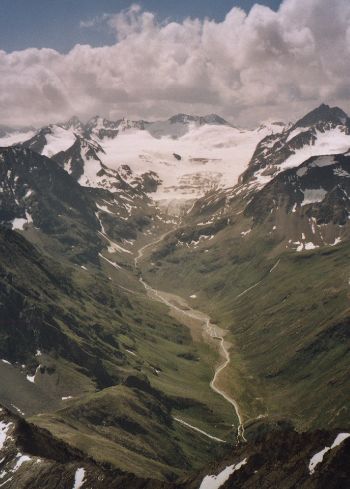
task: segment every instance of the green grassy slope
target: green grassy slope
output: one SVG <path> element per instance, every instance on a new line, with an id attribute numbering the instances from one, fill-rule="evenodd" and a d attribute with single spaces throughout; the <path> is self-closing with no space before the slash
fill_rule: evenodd
<path id="1" fill-rule="evenodd" d="M 174 291 L 185 297 L 196 294 L 193 304 L 211 315 L 214 321 L 229 331 L 232 361 L 226 372 L 226 385 L 237 398 L 242 407 L 246 422 L 260 416 L 288 416 L 300 428 L 348 425 L 349 393 L 349 273 L 348 264 L 350 248 L 348 243 L 334 247 L 326 247 L 301 253 L 283 250 L 281 244 L 285 238 L 281 233 L 271 233 L 271 225 L 262 224 L 253 228 L 248 235 L 242 237 L 241 232 L 252 227 L 249 218 L 239 215 L 231 218 L 231 224 L 215 235 L 213 239 L 187 245 L 179 244 L 179 237 L 186 243 L 191 243 L 194 226 L 188 225 L 169 238 L 149 259 L 145 271 L 146 279 L 157 288 Z"/>
<path id="2" fill-rule="evenodd" d="M 210 390 L 209 383 L 213 375 L 212 366 L 216 359 L 216 353 L 204 345 L 193 343 L 189 329 L 168 316 L 166 307 L 147 298 L 139 285 L 137 276 L 125 271 L 119 271 L 104 262 L 101 268 L 90 264 L 86 270 L 67 261 L 60 264 L 43 256 L 40 251 L 15 232 L 0 229 L 0 305 L 0 356 L 10 362 L 12 366 L 4 364 L 1 369 L 10 372 L 0 392 L 7 407 L 14 409 L 12 404 L 27 415 L 32 415 L 36 423 L 47 428 L 91 455 L 125 470 L 159 478 L 170 478 L 194 467 L 199 467 L 208 461 L 219 444 L 174 422 L 172 416 L 177 415 L 215 436 L 234 441 L 232 426 L 233 412 L 228 404 Z M 142 388 L 126 385 L 131 375 L 148 378 L 153 389 L 150 399 L 142 397 Z M 119 287 L 118 275 L 128 273 L 128 285 L 135 293 L 128 293 Z M 26 375 L 35 376 L 35 383 L 26 381 Z M 158 409 L 164 409 L 164 417 L 156 414 Z M 153 415 L 155 418 L 151 427 L 146 427 Z M 112 412 L 120 413 L 118 418 L 110 417 Z M 136 417 L 138 421 L 128 421 L 128 416 Z M 120 418 L 126 417 L 126 423 L 118 423 Z M 24 387 L 19 393 L 18 386 L 22 383 Z M 133 432 L 137 424 L 137 437 Z"/>

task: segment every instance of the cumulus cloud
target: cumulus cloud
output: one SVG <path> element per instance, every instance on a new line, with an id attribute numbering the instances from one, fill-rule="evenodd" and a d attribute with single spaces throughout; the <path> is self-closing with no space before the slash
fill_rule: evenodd
<path id="1" fill-rule="evenodd" d="M 221 23 L 212 20 L 186 19 L 182 22 L 159 22 L 153 13 L 143 11 L 137 4 L 117 15 L 104 15 L 99 20 L 83 21 L 82 26 L 89 27 L 102 20 L 115 34 L 115 45 L 95 48 L 88 45 L 77 45 L 66 55 L 50 49 L 31 49 L 10 53 L 0 51 L 0 117 L 3 124 L 41 124 L 58 120 L 77 114 L 84 119 L 96 114 L 111 118 L 123 116 L 138 118 L 157 118 L 171 115 L 177 112 L 198 113 L 217 112 L 242 125 L 251 125 L 265 118 L 292 118 L 323 101 L 342 105 L 345 110 L 349 108 L 350 46 L 350 4 L 348 0 L 285 0 L 277 12 L 260 5 L 255 5 L 248 14 L 235 6 Z"/>

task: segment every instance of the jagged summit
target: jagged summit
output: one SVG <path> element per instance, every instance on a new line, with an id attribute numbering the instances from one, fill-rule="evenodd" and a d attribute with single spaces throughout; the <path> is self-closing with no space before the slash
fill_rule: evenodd
<path id="1" fill-rule="evenodd" d="M 338 107 L 331 107 L 323 103 L 321 105 L 310 112 L 300 119 L 295 123 L 294 127 L 307 127 L 315 124 L 324 122 L 328 122 L 336 124 L 344 124 L 348 121 L 348 116 L 343 110 Z"/>
<path id="2" fill-rule="evenodd" d="M 113 121 L 97 115 L 84 124 L 75 116 L 63 124 L 53 124 L 40 129 L 28 139 L 24 139 L 22 145 L 58 161 L 77 179 L 90 175 L 79 182 L 85 185 L 112 188 L 115 183 L 114 172 L 124 163 L 131 168 L 135 177 L 151 171 L 157 174 L 157 191 L 153 198 L 165 205 L 175 201 L 189 206 L 193 200 L 214 187 L 221 188 L 233 186 L 244 172 L 242 179 L 264 185 L 275 175 L 288 167 L 297 166 L 311 156 L 327 153 L 339 155 L 350 148 L 350 124 L 346 113 L 339 108 L 322 104 L 294 124 L 270 120 L 265 121 L 255 130 L 238 129 L 216 114 L 200 116 L 180 113 L 167 119 L 153 122 L 124 118 Z M 102 167 L 113 170 L 101 179 L 98 175 Z"/>
<path id="3" fill-rule="evenodd" d="M 270 132 L 282 131 L 280 126 L 272 125 L 253 131 L 238 129 L 216 114 L 201 116 L 178 114 L 169 119 L 152 122 L 124 118 L 113 121 L 97 115 L 84 124 L 75 116 L 65 123 L 48 125 L 22 141 L 22 146 L 58 161 L 81 185 L 94 187 L 115 188 L 115 172 L 123 164 L 129 165 L 136 179 L 140 177 L 144 181 L 143 175 L 153 171 L 155 178 L 143 188 L 151 190 L 154 199 L 166 206 L 171 204 L 176 210 L 179 206 L 190 206 L 193 200 L 215 186 L 233 186 L 249 161 L 258 142 Z M 234 165 L 231 159 L 234 153 Z M 112 171 L 106 173 L 106 167 Z"/>
<path id="4" fill-rule="evenodd" d="M 202 117 L 202 120 L 207 124 L 219 124 L 230 125 L 225 119 L 220 116 L 216 114 L 209 114 L 207 115 Z"/>
<path id="5" fill-rule="evenodd" d="M 230 125 L 226 120 L 216 114 L 211 114 L 203 116 L 187 115 L 189 114 L 179 113 L 169 118 L 169 122 L 172 124 L 186 124 L 195 123 L 201 125 L 207 124 L 212 125 Z"/>
<path id="6" fill-rule="evenodd" d="M 97 115 L 88 120 L 88 121 L 85 125 L 85 129 L 88 131 L 93 131 L 93 130 L 97 131 L 103 129 L 107 130 L 110 129 L 115 129 L 119 126 L 120 120 L 116 121 L 112 121 L 102 117 L 98 115 Z"/>
<path id="7" fill-rule="evenodd" d="M 83 124 L 80 120 L 76 115 L 74 115 L 67 121 L 57 125 L 59 125 L 65 129 L 69 129 L 80 130 L 83 128 Z"/>
<path id="8" fill-rule="evenodd" d="M 242 176 L 242 182 L 254 182 L 260 186 L 268 183 L 274 175 L 289 168 L 296 167 L 311 157 L 327 154 L 339 154 L 346 153 L 350 146 L 350 120 L 345 112 L 337 107 L 331 107 L 325 104 L 321 104 L 294 124 L 285 126 L 283 131 L 276 133 L 271 133 L 258 144 L 247 169 Z"/>
<path id="9" fill-rule="evenodd" d="M 101 116 L 97 115 L 96 115 L 91 118 L 88 121 L 85 125 L 87 127 L 95 127 L 99 126 L 108 127 L 114 127 L 121 121 L 112 121 Z"/>

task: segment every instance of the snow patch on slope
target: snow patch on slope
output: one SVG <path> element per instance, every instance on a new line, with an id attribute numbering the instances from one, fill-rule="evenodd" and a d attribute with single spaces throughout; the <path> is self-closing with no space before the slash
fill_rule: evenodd
<path id="1" fill-rule="evenodd" d="M 237 464 L 235 464 L 228 466 L 221 472 L 217 475 L 209 475 L 204 478 L 199 489 L 219 489 L 230 477 L 233 473 L 239 470 L 243 466 L 248 462 L 246 458 Z"/>
<path id="2" fill-rule="evenodd" d="M 15 472 L 25 463 L 32 460 L 30 456 L 24 455 L 23 455 L 20 453 L 18 453 L 17 457 L 18 459 L 13 469 L 12 468 L 12 472 Z"/>
<path id="3" fill-rule="evenodd" d="M 286 142 L 287 142 L 291 141 L 294 137 L 298 136 L 298 135 L 308 131 L 310 129 L 308 128 L 303 127 L 299 127 L 291 131 L 286 140 Z"/>
<path id="4" fill-rule="evenodd" d="M 15 230 L 19 230 L 23 231 L 25 226 L 33 222 L 31 215 L 27 212 L 26 213 L 26 218 L 15 218 L 12 222 L 12 229 Z"/>
<path id="5" fill-rule="evenodd" d="M 346 439 L 350 437 L 350 433 L 342 433 L 338 434 L 330 448 L 326 446 L 324 449 L 323 449 L 315 454 L 310 460 L 309 467 L 309 471 L 310 475 L 314 474 L 315 470 L 315 469 L 318 464 L 323 462 L 324 455 L 331 450 L 338 446 Z"/>
<path id="6" fill-rule="evenodd" d="M 321 188 L 317 188 L 319 189 L 307 189 L 303 190 L 304 195 L 304 199 L 302 203 L 301 202 L 301 206 L 307 205 L 313 203 L 318 203 L 323 201 L 327 193 L 326 189 Z"/>
<path id="7" fill-rule="evenodd" d="M 81 488 L 85 482 L 85 469 L 83 468 L 78 468 L 75 474 L 75 477 L 73 489 L 81 489 Z"/>
<path id="8" fill-rule="evenodd" d="M 51 126 L 51 133 L 45 135 L 47 143 L 42 151 L 42 155 L 49 157 L 51 157 L 60 152 L 66 150 L 72 146 L 75 141 L 75 137 L 74 133 L 72 129 L 67 130 L 59 126 L 53 125 L 55 126 Z"/>
<path id="9" fill-rule="evenodd" d="M 12 425 L 12 423 L 6 423 L 2 421 L 0 421 L 0 451 L 2 450 L 6 441 L 8 431 Z"/>
<path id="10" fill-rule="evenodd" d="M 281 171 L 298 166 L 312 156 L 325 155 L 330 155 L 343 153 L 348 150 L 350 143 L 350 136 L 344 132 L 338 127 L 336 127 L 324 132 L 316 131 L 316 139 L 314 143 L 315 144 L 305 145 L 284 161 L 280 167 L 280 171 Z M 326 156 L 314 163 L 318 166 L 324 166 L 327 164 L 333 164 L 333 159 Z"/>

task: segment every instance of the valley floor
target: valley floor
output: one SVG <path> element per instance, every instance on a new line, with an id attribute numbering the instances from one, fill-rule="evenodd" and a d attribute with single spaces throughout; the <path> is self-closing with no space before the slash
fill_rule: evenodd
<path id="1" fill-rule="evenodd" d="M 213 323 L 208 315 L 191 307 L 184 298 L 178 295 L 153 288 L 143 280 L 142 274 L 139 279 L 147 292 L 148 296 L 154 300 L 159 301 L 166 305 L 169 309 L 169 314 L 190 329 L 193 341 L 202 341 L 210 345 L 213 349 L 219 353 L 221 359 L 214 367 L 214 375 L 209 385 L 213 391 L 224 398 L 233 408 L 234 424 L 237 428 L 237 441 L 246 441 L 244 434 L 244 425 L 238 402 L 221 379 L 221 373 L 231 364 L 230 351 L 230 343 L 224 339 L 227 332 Z M 142 259 L 146 251 L 149 253 L 155 245 L 161 242 L 171 231 L 162 235 L 154 241 L 148 243 L 138 250 L 137 254 L 134 260 L 135 266 L 139 270 L 142 266 Z M 192 426 L 181 420 L 177 419 L 186 426 Z M 199 428 L 192 427 L 194 430 Z"/>

